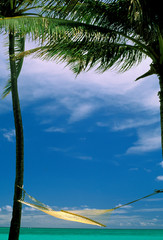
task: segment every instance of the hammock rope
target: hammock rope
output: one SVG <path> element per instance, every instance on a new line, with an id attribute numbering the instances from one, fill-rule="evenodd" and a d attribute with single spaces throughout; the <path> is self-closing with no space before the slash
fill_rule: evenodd
<path id="1" fill-rule="evenodd" d="M 101 215 L 107 213 L 111 214 L 114 210 L 121 208 L 134 203 L 136 202 L 155 195 L 161 193 L 163 193 L 163 189 L 159 190 L 156 190 L 152 193 L 141 198 L 139 198 L 135 200 L 122 205 L 120 205 L 111 209 L 91 209 L 66 211 L 64 210 L 56 211 L 51 208 L 28 194 L 24 189 L 18 186 L 18 187 L 22 189 L 22 198 L 19 200 L 18 201 L 26 205 L 41 211 L 47 214 L 60 219 L 88 224 L 104 227 L 106 227 L 105 225 L 90 218 L 82 215 L 93 215 L 91 216 Z M 26 196 L 35 203 L 32 203 L 25 201 L 25 198 Z"/>
<path id="2" fill-rule="evenodd" d="M 155 195 L 159 193 L 162 193 L 163 191 L 163 189 L 159 190 L 156 190 L 152 193 L 143 197 L 130 202 L 116 207 L 113 209 L 115 210 L 122 207 L 132 204 L 136 202 L 144 199 Z"/>

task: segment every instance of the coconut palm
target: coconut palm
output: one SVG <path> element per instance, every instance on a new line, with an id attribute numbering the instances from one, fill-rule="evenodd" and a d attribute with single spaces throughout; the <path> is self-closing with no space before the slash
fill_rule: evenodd
<path id="1" fill-rule="evenodd" d="M 23 63 L 23 58 L 19 59 L 15 59 L 15 55 L 24 51 L 25 45 L 25 35 L 34 40 L 39 39 L 40 43 L 44 38 L 44 36 L 48 35 L 49 31 L 53 31 L 55 27 L 54 20 L 52 21 L 49 19 L 42 17 L 40 12 L 44 5 L 43 1 L 37 0 L 0 0 L 0 33 L 3 35 L 8 35 L 9 58 L 10 74 L 10 78 L 7 83 L 3 93 L 3 98 L 11 92 L 12 96 L 12 101 L 14 117 L 16 138 L 16 173 L 14 193 L 13 210 L 12 216 L 9 236 L 9 240 L 18 240 L 19 236 L 20 225 L 21 219 L 21 213 L 22 205 L 18 200 L 22 198 L 23 177 L 24 169 L 24 146 L 23 127 L 18 91 L 18 79 Z"/>
<path id="2" fill-rule="evenodd" d="M 33 0 L 27 0 L 17 1 L 11 0 L 9 1 L 1 1 L 0 6 L 1 11 L 0 28 L 9 35 L 9 47 L 11 78 L 6 87 L 4 96 L 11 90 L 13 97 L 13 108 L 16 113 L 16 107 L 18 119 L 15 114 L 15 123 L 19 118 L 19 123 L 16 129 L 16 141 L 22 144 L 17 144 L 17 175 L 15 185 L 14 207 L 18 212 L 13 213 L 13 219 L 11 224 L 10 239 L 18 239 L 21 211 L 21 206 L 17 201 L 21 196 L 21 191 L 16 185 L 23 186 L 23 138 L 22 123 L 20 115 L 20 109 L 17 91 L 17 79 L 20 72 L 23 59 L 13 57 L 16 52 L 21 52 L 23 49 L 24 36 L 29 33 L 33 40 L 39 39 L 41 43 L 46 45 L 18 55 L 21 57 L 36 52 L 36 55 L 44 59 L 64 61 L 78 74 L 83 70 L 88 70 L 97 65 L 97 70 L 102 72 L 111 68 L 115 68 L 123 72 L 138 64 L 146 57 L 150 57 L 153 60 L 149 71 L 136 80 L 154 74 L 158 74 L 160 81 L 160 90 L 159 94 L 160 98 L 161 120 L 161 134 L 163 139 L 163 57 L 163 35 L 161 11 L 156 3 L 151 0 L 79 0 L 45 0 L 41 1 Z M 42 12 L 47 18 L 40 17 L 40 13 L 35 12 L 44 4 L 44 8 Z M 35 11 L 31 14 L 32 9 Z M 163 148 L 163 140 L 162 141 L 162 150 Z M 157 8 L 153 5 L 156 4 Z M 15 218 L 19 219 L 18 222 Z"/>
<path id="3" fill-rule="evenodd" d="M 20 107 L 18 91 L 18 86 L 17 82 L 23 63 L 23 58 L 18 60 L 12 58 L 17 53 L 24 51 L 25 43 L 25 34 L 21 29 L 22 24 L 20 24 L 21 18 L 26 17 L 27 20 L 27 15 L 31 16 L 37 14 L 36 9 L 39 8 L 39 1 L 33 0 L 35 1 L 29 1 L 5 0 L 1 0 L 0 5 L 0 28 L 2 34 L 8 34 L 9 57 L 10 69 L 10 78 L 8 81 L 4 90 L 3 97 L 5 97 L 11 90 L 12 96 L 12 103 L 14 116 L 16 139 L 16 172 L 15 185 L 13 206 L 13 210 L 11 224 L 10 228 L 9 239 L 16 240 L 19 238 L 19 234 L 21 218 L 21 210 L 22 206 L 18 201 L 22 196 L 22 190 L 16 186 L 23 187 L 24 160 L 24 147 L 23 126 Z M 34 10 L 34 12 L 29 12 L 30 10 Z M 16 20 L 16 25 L 15 22 L 15 18 Z"/>
<path id="4" fill-rule="evenodd" d="M 36 52 L 36 56 L 42 57 L 44 59 L 49 59 L 61 61 L 65 61 L 77 74 L 84 70 L 88 70 L 94 67 L 99 71 L 103 72 L 111 68 L 117 69 L 119 71 L 123 72 L 140 63 L 147 57 L 151 58 L 152 62 L 149 71 L 136 79 L 137 80 L 154 74 L 158 75 L 160 86 L 159 96 L 160 100 L 161 130 L 162 148 L 163 153 L 163 21 L 160 1 L 146 0 L 62 0 L 58 1 L 52 0 L 44 0 L 50 6 L 49 17 L 58 17 L 60 18 L 74 21 L 74 32 L 64 37 L 56 39 L 55 36 L 51 37 L 46 46 L 34 50 L 31 52 Z"/>
<path id="5" fill-rule="evenodd" d="M 45 41 L 50 41 L 50 35 L 58 39 L 67 37 L 68 29 L 70 29 L 69 32 L 73 31 L 72 27 L 76 25 L 71 21 L 63 20 L 47 17 L 46 17 L 49 6 L 45 1 L 37 0 L 0 0 L 0 31 L 1 35 L 8 35 L 8 40 L 9 52 L 10 78 L 6 85 L 3 94 L 3 98 L 11 92 L 12 96 L 12 101 L 14 117 L 16 138 L 16 173 L 14 193 L 13 210 L 12 216 L 9 236 L 9 240 L 17 240 L 19 236 L 21 217 L 21 213 L 22 205 L 18 200 L 22 198 L 22 192 L 24 167 L 24 146 L 23 127 L 18 91 L 18 78 L 20 74 L 23 63 L 23 57 L 18 59 L 15 55 L 24 51 L 25 47 L 25 38 L 26 36 L 31 39 L 37 41 L 41 44 Z"/>
<path id="6" fill-rule="evenodd" d="M 68 31 L 68 29 L 72 29 L 75 25 L 72 21 L 63 20 L 52 18 L 47 14 L 49 6 L 44 0 L 0 0 L 0 31 L 1 35 L 8 35 L 9 58 L 10 72 L 10 78 L 6 85 L 3 94 L 3 98 L 11 92 L 12 96 L 12 101 L 14 117 L 16 138 L 16 173 L 14 193 L 13 210 L 12 216 L 9 236 L 9 240 L 18 240 L 19 236 L 21 217 L 21 212 L 22 206 L 19 201 L 22 197 L 23 178 L 24 170 L 24 147 L 23 126 L 19 99 L 18 88 L 18 78 L 20 74 L 23 63 L 23 57 L 19 58 L 14 57 L 19 53 L 23 52 L 25 48 L 25 38 L 26 36 L 31 39 L 37 41 L 41 44 L 45 41 L 50 41 L 50 35 L 56 38 L 65 38 Z"/>

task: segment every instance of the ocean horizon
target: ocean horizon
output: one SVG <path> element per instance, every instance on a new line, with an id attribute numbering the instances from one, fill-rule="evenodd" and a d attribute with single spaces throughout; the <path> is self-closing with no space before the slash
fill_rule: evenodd
<path id="1" fill-rule="evenodd" d="M 163 238 L 163 229 L 86 229 L 80 228 L 81 229 L 74 228 L 76 229 L 68 228 L 21 228 L 20 236 L 19 240 L 162 240 Z M 7 240 L 8 236 L 9 228 L 5 227 L 1 228 L 0 229 L 0 240 Z"/>

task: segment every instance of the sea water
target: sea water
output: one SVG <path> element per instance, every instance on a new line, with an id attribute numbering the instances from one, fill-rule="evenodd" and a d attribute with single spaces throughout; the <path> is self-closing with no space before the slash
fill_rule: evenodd
<path id="1" fill-rule="evenodd" d="M 163 230 L 142 230 L 137 229 L 133 230 L 123 230 L 117 229 L 119 230 L 101 229 L 53 229 L 31 228 L 22 228 L 21 231 L 19 240 L 163 240 Z M 8 239 L 8 235 L 9 229 L 7 228 L 0 228 L 0 240 L 6 240 Z"/>

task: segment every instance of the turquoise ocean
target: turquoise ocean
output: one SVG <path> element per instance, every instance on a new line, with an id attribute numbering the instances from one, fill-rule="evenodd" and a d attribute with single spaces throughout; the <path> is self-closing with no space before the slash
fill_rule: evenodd
<path id="1" fill-rule="evenodd" d="M 30 228 L 22 228 L 19 240 L 163 240 L 163 230 L 142 230 L 137 229 L 133 230 L 123 230 L 117 229 L 119 230 L 113 229 L 115 230 L 105 229 L 63 229 L 59 228 L 59 229 Z M 7 240 L 8 236 L 9 228 L 0 228 L 0 240 Z"/>

